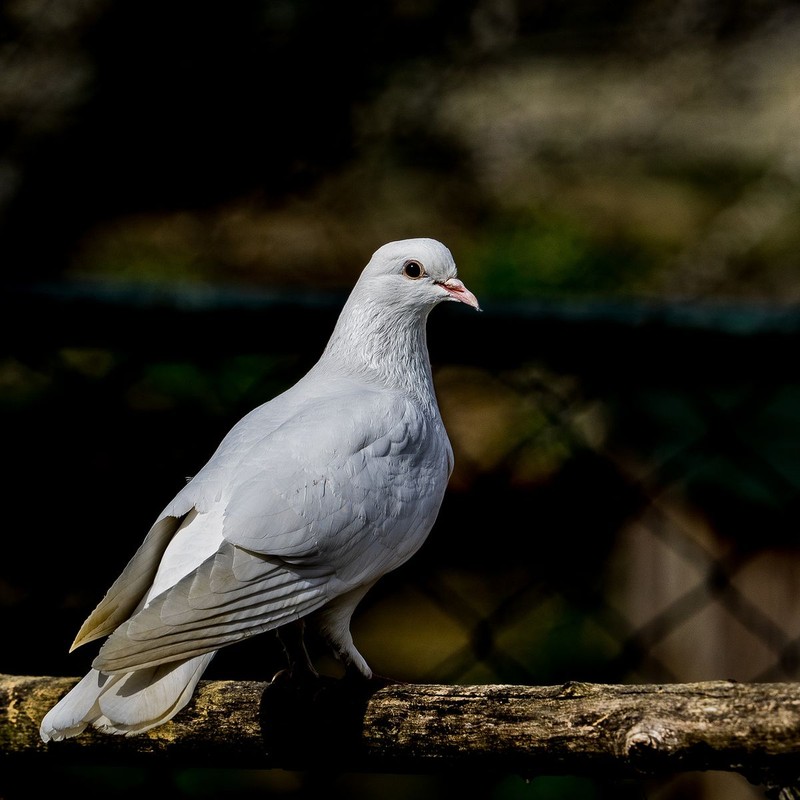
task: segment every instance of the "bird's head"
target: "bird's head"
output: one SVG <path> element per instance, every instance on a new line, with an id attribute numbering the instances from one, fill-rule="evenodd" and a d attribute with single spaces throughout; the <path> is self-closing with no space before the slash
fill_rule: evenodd
<path id="1" fill-rule="evenodd" d="M 430 398 L 420 387 L 431 387 L 431 373 L 426 344 L 425 322 L 430 311 L 442 301 L 460 301 L 478 310 L 478 300 L 457 277 L 456 267 L 450 251 L 441 243 L 433 239 L 422 238 L 391 242 L 378 249 L 362 272 L 342 311 L 321 362 L 380 383 Z"/>
<path id="2" fill-rule="evenodd" d="M 449 249 L 435 239 L 419 238 L 391 242 L 379 248 L 374 254 L 362 273 L 358 284 L 375 296 L 379 296 L 395 307 L 412 307 L 427 311 L 442 301 L 451 300 L 461 302 L 479 310 L 478 300 L 457 277 L 457 269 Z"/>

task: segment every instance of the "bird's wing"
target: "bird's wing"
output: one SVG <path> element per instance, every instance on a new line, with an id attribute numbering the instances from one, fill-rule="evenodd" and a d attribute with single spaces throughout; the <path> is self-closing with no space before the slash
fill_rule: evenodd
<path id="1" fill-rule="evenodd" d="M 239 464 L 237 480 L 226 503 L 223 530 L 224 539 L 251 551 L 280 558 L 307 569 L 323 564 L 343 580 L 362 581 L 357 572 L 377 558 L 387 570 L 407 559 L 406 547 L 419 545 L 416 535 L 422 527 L 426 536 L 439 508 L 451 466 L 451 450 L 438 417 L 424 412 L 402 393 L 361 391 L 326 402 L 325 413 L 312 407 L 274 431 L 264 443 Z M 380 550 L 389 550 L 392 565 L 381 562 Z M 268 450 L 269 468 L 263 467 Z"/>
<path id="2" fill-rule="evenodd" d="M 217 551 L 147 603 L 109 637 L 93 666 L 109 673 L 194 656 L 309 614 L 335 596 L 373 580 L 404 562 L 418 547 L 432 526 L 448 476 L 448 450 L 404 398 L 363 392 L 349 397 L 328 398 L 321 409 L 310 403 L 275 430 L 245 447 L 229 449 L 227 466 L 209 463 L 217 478 L 228 472 L 231 478 L 221 487 L 210 480 L 200 482 L 222 505 L 222 538 Z M 219 513 L 198 513 L 196 524 L 218 521 Z M 212 502 L 204 496 L 195 505 L 202 507 Z"/>
<path id="3" fill-rule="evenodd" d="M 326 602 L 325 584 L 328 578 L 325 574 L 303 575 L 289 569 L 280 559 L 259 556 L 224 541 L 218 551 L 172 587 L 158 596 L 115 630 L 107 639 L 93 663 L 93 668 L 109 673 L 139 669 L 203 654 L 257 633 L 272 629 L 312 612 Z"/>
<path id="4" fill-rule="evenodd" d="M 294 395 L 302 386 L 302 380 L 296 386 L 250 412 L 231 429 L 202 470 L 182 489 L 162 512 L 122 572 L 81 627 L 71 646 L 71 651 L 84 644 L 110 634 L 131 615 L 147 595 L 160 568 L 166 551 L 176 533 L 182 528 L 191 512 L 207 513 L 218 504 L 240 453 L 245 452 L 256 443 L 265 439 L 286 417 L 288 408 L 295 403 Z M 187 565 L 182 574 L 186 573 L 193 565 Z M 196 566 L 202 562 L 202 558 L 196 561 Z"/>

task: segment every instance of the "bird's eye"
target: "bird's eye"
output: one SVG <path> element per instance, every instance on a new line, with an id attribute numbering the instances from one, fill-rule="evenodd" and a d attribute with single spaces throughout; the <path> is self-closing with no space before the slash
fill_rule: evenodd
<path id="1" fill-rule="evenodd" d="M 420 263 L 411 259 L 403 265 L 403 274 L 407 277 L 413 279 L 419 279 L 425 275 L 424 269 Z"/>

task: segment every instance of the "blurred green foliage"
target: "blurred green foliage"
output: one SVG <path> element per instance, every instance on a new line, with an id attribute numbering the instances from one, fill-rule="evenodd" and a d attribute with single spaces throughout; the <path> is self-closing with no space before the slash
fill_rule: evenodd
<path id="1" fill-rule="evenodd" d="M 469 269 L 469 282 L 477 294 L 497 298 L 586 296 L 624 293 L 633 289 L 647 277 L 648 270 L 654 264 L 634 242 L 608 241 L 593 235 L 575 219 L 544 213 L 530 219 L 498 219 L 487 227 L 487 235 L 465 254 Z"/>

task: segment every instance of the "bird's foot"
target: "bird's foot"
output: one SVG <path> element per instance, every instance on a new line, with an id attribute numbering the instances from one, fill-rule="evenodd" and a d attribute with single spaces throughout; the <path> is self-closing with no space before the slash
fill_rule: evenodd
<path id="1" fill-rule="evenodd" d="M 351 690 L 370 695 L 379 690 L 388 686 L 400 685 L 406 682 L 373 673 L 369 679 L 356 669 L 347 669 L 341 682 L 346 686 L 351 687 Z"/>
<path id="2" fill-rule="evenodd" d="M 278 671 L 267 685 L 262 696 L 262 709 L 269 708 L 270 716 L 279 716 L 285 713 L 290 713 L 292 709 L 310 709 L 319 702 L 321 695 L 328 691 L 331 684 L 335 682 L 333 678 L 319 675 L 316 670 L 293 666 Z"/>
<path id="3" fill-rule="evenodd" d="M 311 687 L 319 684 L 322 679 L 318 672 L 312 667 L 303 664 L 299 665 L 295 664 L 276 672 L 269 684 L 278 686 Z"/>

